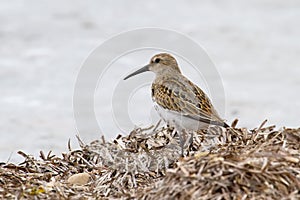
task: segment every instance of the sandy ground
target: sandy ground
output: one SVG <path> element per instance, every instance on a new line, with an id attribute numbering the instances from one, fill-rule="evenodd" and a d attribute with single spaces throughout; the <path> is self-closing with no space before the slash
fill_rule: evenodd
<path id="1" fill-rule="evenodd" d="M 76 148 L 76 126 L 73 118 L 72 101 L 73 90 L 77 75 L 82 63 L 91 51 L 111 36 L 123 31 L 141 27 L 159 27 L 172 29 L 186 34 L 191 37 L 204 47 L 214 62 L 223 80 L 226 97 L 226 112 L 224 117 L 230 122 L 235 118 L 240 118 L 240 126 L 254 127 L 260 124 L 262 120 L 267 118 L 270 124 L 275 124 L 279 126 L 296 127 L 300 125 L 299 115 L 300 105 L 299 96 L 300 82 L 299 76 L 300 72 L 299 60 L 300 50 L 300 1 L 267 0 L 239 1 L 191 1 L 187 3 L 183 1 L 149 1 L 145 2 L 137 1 L 80 1 L 76 0 L 60 1 L 25 1 L 19 0 L 13 1 L 5 0 L 0 2 L 0 89 L 1 93 L 0 104 L 0 161 L 19 160 L 16 150 L 22 150 L 37 155 L 40 149 L 47 151 L 51 149 L 57 153 L 66 150 L 68 138 L 71 138 L 72 144 Z M 98 139 L 100 134 L 92 133 L 85 138 Z"/>

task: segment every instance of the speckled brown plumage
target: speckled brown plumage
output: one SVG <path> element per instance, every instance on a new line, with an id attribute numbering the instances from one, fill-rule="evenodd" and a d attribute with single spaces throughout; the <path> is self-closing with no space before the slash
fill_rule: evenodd
<path id="1" fill-rule="evenodd" d="M 213 106 L 210 100 L 207 96 L 198 86 L 194 84 L 184 76 L 182 75 L 175 58 L 168 54 L 165 53 L 156 55 L 152 58 L 150 63 L 154 63 L 156 59 L 160 58 L 161 66 L 162 68 L 165 65 L 171 66 L 170 69 L 165 69 L 165 73 L 157 74 L 151 88 L 153 101 L 163 108 L 181 113 L 182 115 L 193 119 L 212 124 L 226 127 L 228 126 L 219 116 Z"/>
<path id="2" fill-rule="evenodd" d="M 152 57 L 150 63 L 143 68 L 133 73 L 125 78 L 126 79 L 137 74 L 141 73 L 145 71 L 150 71 L 155 72 L 156 76 L 151 88 L 153 101 L 158 105 L 156 106 L 163 108 L 163 111 L 171 111 L 176 114 L 176 113 L 182 117 L 186 118 L 207 124 L 211 124 L 225 127 L 229 127 L 219 116 L 217 112 L 214 108 L 210 100 L 207 96 L 198 86 L 194 84 L 184 76 L 183 76 L 177 63 L 176 59 L 169 54 L 165 53 L 161 53 L 156 55 Z"/>
<path id="3" fill-rule="evenodd" d="M 201 89 L 190 81 L 185 78 L 180 78 L 176 76 L 170 77 L 158 77 L 153 83 L 151 88 L 153 101 L 165 109 L 172 110 L 180 113 L 184 116 L 208 123 L 223 126 L 223 120 L 219 117 L 210 100 Z"/>

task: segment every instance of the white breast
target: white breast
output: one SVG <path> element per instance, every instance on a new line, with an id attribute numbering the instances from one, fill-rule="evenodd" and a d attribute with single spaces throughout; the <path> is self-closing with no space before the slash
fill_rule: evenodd
<path id="1" fill-rule="evenodd" d="M 209 124 L 198 121 L 187 117 L 178 112 L 166 109 L 165 109 L 156 103 L 153 104 L 155 104 L 154 106 L 156 110 L 162 119 L 170 126 L 175 128 L 179 131 L 185 130 L 188 131 L 194 131 L 206 129 L 209 127 Z"/>

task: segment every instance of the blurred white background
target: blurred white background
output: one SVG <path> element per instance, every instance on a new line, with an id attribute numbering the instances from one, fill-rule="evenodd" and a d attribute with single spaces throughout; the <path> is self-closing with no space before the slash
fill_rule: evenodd
<path id="1" fill-rule="evenodd" d="M 275 124 L 279 127 L 298 127 L 300 123 L 299 113 L 300 109 L 300 59 L 300 1 L 286 0 L 224 1 L 220 0 L 204 1 L 115 1 L 43 0 L 2 0 L 0 4 L 0 126 L 0 161 L 15 161 L 21 159 L 15 152 L 21 150 L 36 155 L 41 149 L 47 151 L 52 149 L 56 154 L 66 150 L 69 137 L 74 147 L 78 146 L 75 137 L 76 131 L 72 108 L 72 97 L 75 81 L 81 65 L 90 52 L 108 38 L 120 32 L 141 27 L 158 27 L 172 29 L 188 35 L 205 48 L 216 66 L 223 80 L 226 97 L 226 112 L 224 117 L 230 123 L 235 117 L 240 120 L 239 125 L 253 128 L 259 125 L 264 119 L 268 119 L 270 124 Z M 124 59 L 124 66 L 136 62 Z M 96 133 L 89 138 L 98 139 L 100 135 Z M 135 64 L 145 64 L 149 60 L 139 61 Z"/>

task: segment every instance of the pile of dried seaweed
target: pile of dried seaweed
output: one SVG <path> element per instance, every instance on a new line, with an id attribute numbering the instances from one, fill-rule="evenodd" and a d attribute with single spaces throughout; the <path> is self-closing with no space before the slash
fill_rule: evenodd
<path id="1" fill-rule="evenodd" d="M 193 144 L 185 146 L 185 157 L 181 158 L 181 150 L 176 132 L 167 127 L 150 129 L 134 129 L 129 136 L 119 136 L 112 142 L 107 142 L 103 138 L 86 145 L 78 138 L 81 148 L 80 150 L 72 150 L 59 156 L 41 153 L 40 159 L 35 159 L 29 155 L 19 152 L 26 160 L 20 164 L 2 163 L 0 167 L 0 197 L 8 199 L 13 198 L 83 199 L 114 198 L 165 199 L 268 199 L 300 199 L 300 129 L 291 129 L 283 128 L 276 131 L 274 126 L 264 127 L 265 121 L 258 129 L 250 130 L 237 128 L 219 129 L 213 129 L 208 132 L 194 133 Z"/>

